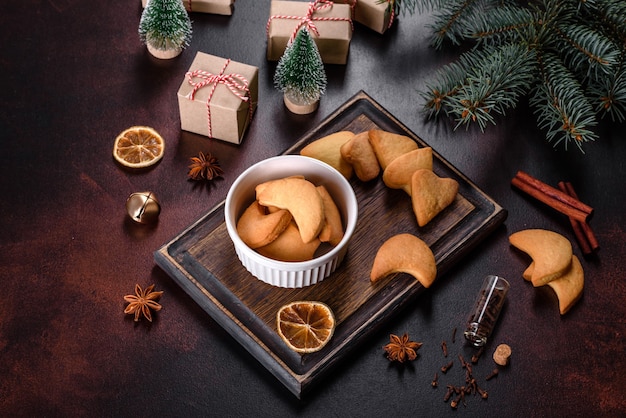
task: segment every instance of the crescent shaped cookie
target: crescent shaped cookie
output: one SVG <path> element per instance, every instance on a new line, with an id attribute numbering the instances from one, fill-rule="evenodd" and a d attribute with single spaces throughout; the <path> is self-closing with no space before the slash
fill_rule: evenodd
<path id="1" fill-rule="evenodd" d="M 558 301 L 560 314 L 563 315 L 568 312 L 573 305 L 579 300 L 583 293 L 584 281 L 584 273 L 583 268 L 578 258 L 574 255 L 572 258 L 570 269 L 562 276 L 547 283 L 547 285 L 553 289 L 556 294 Z"/>
<path id="2" fill-rule="evenodd" d="M 246 245 L 253 249 L 269 244 L 279 236 L 287 227 L 291 221 L 292 217 L 289 211 L 282 209 L 268 214 L 265 207 L 262 206 L 255 200 L 244 212 L 237 222 L 236 228 L 239 235 Z"/>
<path id="3" fill-rule="evenodd" d="M 322 199 L 315 185 L 309 181 L 305 179 L 297 177 L 290 177 L 269 181 L 261 184 L 256 187 L 256 196 L 259 203 L 264 206 L 274 206 L 281 209 L 285 209 L 289 211 L 298 227 L 302 239 L 304 243 L 308 243 L 317 238 L 324 224 L 324 208 Z"/>
<path id="4" fill-rule="evenodd" d="M 300 151 L 301 155 L 317 159 L 328 164 L 337 170 L 347 179 L 351 178 L 353 171 L 353 166 L 343 158 L 340 151 L 341 146 L 356 135 L 349 131 L 339 131 L 311 142 Z"/>
<path id="5" fill-rule="evenodd" d="M 526 279 L 530 278 L 530 280 L 535 287 L 544 285 L 561 276 L 570 268 L 573 256 L 571 243 L 567 238 L 555 232 L 542 229 L 527 229 L 513 233 L 509 238 L 510 244 L 529 255 L 533 261 L 523 275 Z"/>
<path id="6" fill-rule="evenodd" d="M 283 232 L 273 241 L 267 245 L 256 249 L 257 252 L 266 257 L 281 261 L 294 262 L 307 261 L 313 259 L 315 252 L 322 242 L 317 238 L 305 244 L 302 240 L 298 228 L 292 221 Z"/>
<path id="7" fill-rule="evenodd" d="M 436 261 L 434 255 L 428 245 L 421 239 L 411 234 L 404 233 L 393 236 L 383 243 L 377 252 L 370 275 L 371 282 L 375 282 L 391 274 L 400 272 L 409 274 L 416 278 L 425 288 L 429 288 L 436 278 L 437 272 Z"/>
<path id="8" fill-rule="evenodd" d="M 342 219 L 338 208 L 332 197 L 323 185 L 317 187 L 319 193 L 322 198 L 324 207 L 325 223 L 319 235 L 320 241 L 329 243 L 334 246 L 338 245 L 343 238 L 344 234 Z"/>

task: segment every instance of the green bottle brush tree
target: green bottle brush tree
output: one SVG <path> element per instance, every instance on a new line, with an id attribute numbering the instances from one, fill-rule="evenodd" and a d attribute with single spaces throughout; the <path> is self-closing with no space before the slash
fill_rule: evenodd
<path id="1" fill-rule="evenodd" d="M 191 40 L 192 28 L 190 19 L 181 0 L 149 0 L 146 5 L 141 17 L 138 30 L 141 41 L 146 44 L 151 54 L 158 58 L 165 59 L 173 58 L 181 53 L 184 48 L 188 46 Z"/>
<path id="2" fill-rule="evenodd" d="M 317 46 L 306 28 L 302 28 L 297 33 L 293 41 L 288 44 L 276 68 L 274 78 L 274 84 L 276 88 L 284 93 L 285 104 L 290 111 L 300 114 L 312 113 L 317 108 L 321 95 L 325 93 L 327 79 L 323 63 Z"/>
<path id="3" fill-rule="evenodd" d="M 626 116 L 626 0 L 396 0 L 393 5 L 398 13 L 408 14 L 432 11 L 432 45 L 440 49 L 444 44 L 473 46 L 454 62 L 441 68 L 420 94 L 425 101 L 423 111 L 434 120 L 444 114 L 455 121 L 455 128 L 477 124 L 482 131 L 490 123 L 495 125 L 497 116 L 505 115 L 506 110 L 515 107 L 522 97 L 526 97 L 537 118 L 537 126 L 546 132 L 546 139 L 555 146 L 562 145 L 567 150 L 572 144 L 582 151 L 584 143 L 598 139 L 594 129 L 600 119 L 608 115 L 614 122 L 624 122 Z"/>

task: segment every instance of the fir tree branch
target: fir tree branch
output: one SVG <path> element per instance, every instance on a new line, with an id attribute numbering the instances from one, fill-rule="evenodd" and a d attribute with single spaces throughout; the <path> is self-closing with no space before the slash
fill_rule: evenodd
<path id="1" fill-rule="evenodd" d="M 538 57 L 540 72 L 543 83 L 536 88 L 531 97 L 530 102 L 535 108 L 535 113 L 538 118 L 538 127 L 547 130 L 547 139 L 555 146 L 562 142 L 566 150 L 572 141 L 582 152 L 582 143 L 596 139 L 597 135 L 589 128 L 597 124 L 592 106 L 586 98 L 583 89 L 571 72 L 567 69 L 556 55 L 550 53 L 546 53 Z"/>
<path id="2" fill-rule="evenodd" d="M 536 25 L 536 19 L 530 10 L 516 6 L 503 6 L 489 11 L 489 13 L 479 14 L 468 29 L 468 36 L 488 44 L 500 44 L 508 42 L 516 43 L 525 41 L 528 37 L 528 28 Z"/>
<path id="3" fill-rule="evenodd" d="M 438 49 L 442 47 L 444 40 L 448 40 L 455 45 L 460 45 L 462 41 L 466 38 L 467 31 L 466 27 L 463 23 L 464 20 L 471 21 L 479 16 L 483 10 L 484 6 L 482 0 L 449 0 L 447 5 L 448 9 L 440 10 L 434 14 L 434 22 L 429 26 L 433 31 L 433 36 L 431 40 L 431 44 Z"/>
<path id="4" fill-rule="evenodd" d="M 533 66 L 535 62 L 534 53 L 517 44 L 508 44 L 503 46 L 470 51 L 462 55 L 457 62 L 442 69 L 438 74 L 440 79 L 438 85 L 429 86 L 430 93 L 425 97 L 427 101 L 424 109 L 429 116 L 436 116 L 442 109 L 456 120 L 457 124 L 455 128 L 475 122 L 483 131 L 488 123 L 495 124 L 494 115 L 504 115 L 507 109 L 515 106 L 521 96 L 527 92 L 534 78 Z"/>
<path id="5" fill-rule="evenodd" d="M 556 50 L 562 52 L 565 61 L 569 68 L 585 77 L 591 77 L 595 79 L 599 77 L 608 76 L 611 72 L 611 67 L 616 63 L 619 56 L 619 51 L 612 41 L 590 27 L 577 24 L 572 24 L 564 25 L 562 24 L 554 28 L 558 40 Z"/>
<path id="6" fill-rule="evenodd" d="M 596 28 L 602 31 L 610 38 L 615 39 L 617 43 L 622 45 L 626 43 L 626 19 L 623 17 L 626 16 L 626 2 L 618 0 L 594 0 L 596 1 L 583 3 L 583 10 L 586 14 L 585 20 L 597 22 Z"/>
<path id="7" fill-rule="evenodd" d="M 397 14 L 402 14 L 402 15 L 418 13 L 420 14 L 430 10 L 438 9 L 439 8 L 444 7 L 447 0 L 394 0 L 393 5 L 394 9 Z M 378 3 L 387 3 L 389 0 L 378 0 Z"/>
<path id="8" fill-rule="evenodd" d="M 598 138 L 593 129 L 597 124 L 597 117 L 609 114 L 613 120 L 626 121 L 626 0 L 400 0 L 403 8 L 427 6 L 440 2 L 441 10 L 434 10 L 432 27 L 433 33 L 432 45 L 438 48 L 446 41 L 456 45 L 473 40 L 477 43 L 473 50 L 460 56 L 458 60 L 442 68 L 420 94 L 425 101 L 423 110 L 430 118 L 437 118 L 442 112 L 456 120 L 456 127 L 477 123 L 482 131 L 488 123 L 495 123 L 495 115 L 504 115 L 506 109 L 515 106 L 521 95 L 528 94 L 539 127 L 546 130 L 546 139 L 555 146 L 562 144 L 567 149 L 573 143 L 582 151 L 583 144 Z M 506 55 L 516 49 L 520 55 Z"/>
<path id="9" fill-rule="evenodd" d="M 626 51 L 622 51 L 621 57 L 614 74 L 597 80 L 589 86 L 589 93 L 596 104 L 596 111 L 603 117 L 609 113 L 613 121 L 622 122 L 626 121 Z"/>

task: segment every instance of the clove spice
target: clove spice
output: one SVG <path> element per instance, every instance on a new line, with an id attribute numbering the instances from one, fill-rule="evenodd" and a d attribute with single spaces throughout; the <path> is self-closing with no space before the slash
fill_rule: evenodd
<path id="1" fill-rule="evenodd" d="M 488 397 L 488 393 L 487 391 L 480 388 L 481 387 L 476 387 L 477 392 L 478 392 L 482 399 L 487 399 Z"/>
<path id="2" fill-rule="evenodd" d="M 490 380 L 498 375 L 499 371 L 498 367 L 497 369 L 496 367 L 490 374 L 486 376 L 485 380 Z"/>
<path id="3" fill-rule="evenodd" d="M 472 356 L 471 361 L 475 365 L 478 361 L 484 350 L 484 347 L 486 346 L 481 346 L 476 353 Z"/>
<path id="4" fill-rule="evenodd" d="M 471 365 L 467 362 L 465 361 L 464 357 L 460 354 L 458 355 L 462 368 L 469 369 L 471 372 Z"/>
<path id="5" fill-rule="evenodd" d="M 452 409 L 456 410 L 462 404 L 467 407 L 467 396 L 470 395 L 478 396 L 484 400 L 488 399 L 488 392 L 479 386 L 478 380 L 473 374 L 473 366 L 484 351 L 484 347 L 480 347 L 472 356 L 471 361 L 467 361 L 464 357 L 462 353 L 458 353 L 458 359 L 465 376 L 463 385 L 456 385 L 446 384 L 446 391 L 443 397 L 443 401 L 449 404 Z M 451 360 L 434 373 L 434 376 L 431 382 L 431 386 L 435 388 L 439 386 L 439 380 L 440 374 L 446 374 L 453 366 L 455 360 Z M 449 354 L 446 340 L 443 340 L 441 344 L 442 352 L 445 358 Z M 485 380 L 489 380 L 498 374 L 499 369 L 495 368 Z M 453 332 L 453 341 L 454 339 L 454 330 Z"/>
<path id="6" fill-rule="evenodd" d="M 451 361 L 445 365 L 440 368 L 441 372 L 445 374 L 453 365 L 453 361 Z"/>

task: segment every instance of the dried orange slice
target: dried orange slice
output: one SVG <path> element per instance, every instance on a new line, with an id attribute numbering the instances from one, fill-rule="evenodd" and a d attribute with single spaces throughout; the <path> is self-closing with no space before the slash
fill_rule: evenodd
<path id="1" fill-rule="evenodd" d="M 299 353 L 310 353 L 318 351 L 324 347 L 330 340 L 334 332 L 335 326 L 335 320 L 333 312 L 327 305 L 321 302 L 309 301 L 296 301 L 285 305 L 280 308 L 277 314 L 277 326 L 279 335 L 288 346 L 293 350 Z"/>
<path id="2" fill-rule="evenodd" d="M 125 166 L 133 168 L 141 168 L 150 166 L 156 163 L 162 158 L 166 144 L 160 134 L 150 127 L 144 126 L 132 126 L 118 135 L 115 141 L 113 149 L 113 157 L 120 163 Z"/>

